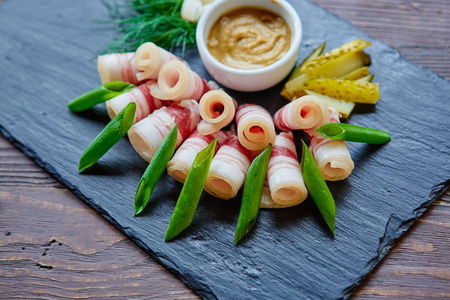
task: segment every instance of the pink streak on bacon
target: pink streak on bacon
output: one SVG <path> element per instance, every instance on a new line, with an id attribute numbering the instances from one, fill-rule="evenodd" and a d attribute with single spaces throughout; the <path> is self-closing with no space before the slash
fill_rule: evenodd
<path id="1" fill-rule="evenodd" d="M 126 82 L 135 81 L 135 75 L 133 71 L 136 66 L 132 63 L 132 59 L 122 60 L 124 59 L 119 59 L 119 57 L 120 56 L 116 55 L 118 62 L 121 66 L 121 72 L 122 78 L 123 78 L 127 79 L 125 80 Z"/>
<path id="2" fill-rule="evenodd" d="M 243 147 L 235 134 L 230 134 L 213 159 L 211 165 L 204 189 L 212 195 L 222 199 L 229 199 L 235 197 L 238 191 L 242 186 L 252 159 L 251 151 Z"/>
<path id="3" fill-rule="evenodd" d="M 201 86 L 201 88 L 197 89 L 190 99 L 194 99 L 198 101 L 200 100 L 203 95 L 209 91 L 210 91 L 210 89 L 206 80 L 195 73 L 193 74 L 197 75 L 195 77 L 196 83 L 196 87 Z"/>
<path id="4" fill-rule="evenodd" d="M 297 99 L 286 105 L 276 112 L 274 116 L 274 124 L 279 130 L 286 131 L 300 129 L 309 129 L 313 128 L 314 130 L 328 121 L 329 117 L 327 107 L 323 101 L 317 97 L 309 95 Z"/>
<path id="5" fill-rule="evenodd" d="M 306 199 L 308 193 L 302 177 L 301 168 L 298 159 L 292 133 L 290 132 L 286 133 L 282 131 L 276 138 L 275 144 L 273 146 L 271 157 L 268 165 L 267 176 L 271 193 L 271 199 L 275 202 L 285 207 L 297 205 Z"/>
<path id="6" fill-rule="evenodd" d="M 135 74 L 138 70 L 136 65 L 134 61 L 135 52 L 130 52 L 126 53 L 117 53 L 109 54 L 98 56 L 97 62 L 98 70 L 102 84 L 104 84 L 113 81 L 123 81 L 128 82 L 134 84 L 138 84 L 140 81 L 136 78 Z"/>
<path id="7" fill-rule="evenodd" d="M 138 80 L 157 79 L 160 71 L 164 64 L 172 60 L 182 60 L 171 53 L 157 46 L 154 43 L 148 42 L 141 45 L 136 51 L 135 63 L 139 71 L 136 75 Z"/>
<path id="8" fill-rule="evenodd" d="M 292 126 L 287 126 L 289 125 L 285 123 L 285 119 L 287 119 L 283 117 L 287 106 L 285 106 L 276 112 L 273 119 L 274 119 L 274 124 L 277 129 L 284 131 L 288 131 L 293 129 L 295 128 L 289 128 Z"/>
<path id="9" fill-rule="evenodd" d="M 238 152 L 242 154 L 250 161 L 252 161 L 254 157 L 251 151 L 244 147 L 242 145 L 236 135 L 233 133 L 234 134 L 230 134 L 226 141 L 223 144 L 237 150 Z"/>
<path id="10" fill-rule="evenodd" d="M 236 112 L 237 133 L 240 143 L 246 148 L 250 150 L 261 150 L 267 147 L 270 143 L 274 143 L 276 134 L 272 118 L 266 109 L 254 104 L 245 104 L 239 106 Z"/>
<path id="11" fill-rule="evenodd" d="M 178 131 L 184 141 L 192 133 L 199 121 L 198 105 L 194 107 L 198 110 L 195 113 L 195 120 L 191 116 L 193 113 L 191 109 L 173 109 L 167 110 L 167 113 L 174 118 L 174 122 L 178 124 Z M 181 102 L 178 106 L 182 106 Z M 191 101 L 193 100 L 188 100 Z"/>
<path id="12" fill-rule="evenodd" d="M 340 123 L 340 117 L 339 113 L 336 109 L 332 107 L 328 107 L 329 115 L 329 123 Z"/>
<path id="13" fill-rule="evenodd" d="M 272 149 L 272 152 L 271 157 L 283 156 L 288 157 L 293 159 L 298 160 L 297 154 L 293 150 L 283 146 L 277 145 L 277 141 L 275 141 L 275 143 Z M 283 132 L 279 134 L 283 136 L 284 134 L 284 132 Z"/>
<path id="14" fill-rule="evenodd" d="M 161 69 L 158 76 L 158 85 L 152 86 L 150 90 L 152 95 L 157 98 L 165 100 L 179 101 L 187 99 L 192 99 L 199 101 L 204 94 L 210 90 L 210 89 L 205 79 L 201 78 L 198 74 L 189 69 L 187 65 L 181 61 L 173 60 L 165 64 Z"/>
<path id="15" fill-rule="evenodd" d="M 108 114 L 111 119 L 115 117 L 123 108 L 131 102 L 136 103 L 136 110 L 135 115 L 134 124 L 146 117 L 154 111 L 159 108 L 164 106 L 168 106 L 174 102 L 170 101 L 164 101 L 157 99 L 152 96 L 149 91 L 149 86 L 156 83 L 156 81 L 149 81 L 145 83 L 140 85 L 136 88 L 128 92 L 111 99 L 106 102 L 106 106 Z"/>
<path id="16" fill-rule="evenodd" d="M 141 157 L 150 162 L 165 137 L 173 126 L 178 122 L 178 128 L 177 147 L 195 130 L 200 118 L 198 110 L 198 103 L 193 100 L 182 100 L 184 101 L 172 103 L 169 107 L 162 107 L 132 126 L 128 132 L 129 139 L 131 144 Z"/>
<path id="17" fill-rule="evenodd" d="M 160 108 L 164 106 L 169 106 L 173 103 L 171 101 L 167 101 L 158 99 L 153 97 L 150 92 L 150 86 L 155 83 L 154 81 L 150 81 L 145 84 L 138 86 L 138 88 L 144 96 L 146 101 L 146 105 L 148 108 L 148 113 L 147 115 L 152 113 L 155 110 Z M 144 104 L 141 105 L 144 106 Z"/>
<path id="18" fill-rule="evenodd" d="M 224 143 L 229 133 L 222 131 L 218 131 L 212 134 L 208 135 L 204 135 L 200 134 L 196 129 L 183 143 L 180 147 L 176 152 L 172 159 L 168 162 L 167 167 L 168 174 L 174 178 L 178 181 L 184 183 L 190 169 L 195 158 L 198 153 L 206 147 L 217 137 L 217 143 L 215 151 L 216 153 L 220 147 Z"/>
<path id="19" fill-rule="evenodd" d="M 327 139 L 323 137 L 310 136 L 310 143 L 309 148 L 324 179 L 330 181 L 336 181 L 345 179 L 350 175 L 354 167 L 354 164 L 352 160 L 345 141 L 342 141 Z M 331 107 L 328 107 L 330 116 L 329 122 L 339 123 L 339 114 L 337 110 Z"/>

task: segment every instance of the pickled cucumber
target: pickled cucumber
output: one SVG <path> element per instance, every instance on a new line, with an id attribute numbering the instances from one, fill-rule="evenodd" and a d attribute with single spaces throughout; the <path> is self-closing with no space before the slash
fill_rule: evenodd
<path id="1" fill-rule="evenodd" d="M 375 104 L 380 99 L 379 86 L 377 83 L 350 80 L 336 79 L 325 78 L 327 79 L 315 79 L 304 83 L 305 89 L 334 98 L 359 103 Z"/>

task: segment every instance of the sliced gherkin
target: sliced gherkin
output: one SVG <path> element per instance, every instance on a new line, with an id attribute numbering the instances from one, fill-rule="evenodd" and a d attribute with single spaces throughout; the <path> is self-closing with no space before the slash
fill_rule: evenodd
<path id="1" fill-rule="evenodd" d="M 328 79 L 317 79 L 306 82 L 304 85 L 306 89 L 337 99 L 359 103 L 375 104 L 380 99 L 379 86 L 377 83 L 350 80 L 334 79 L 326 78 Z"/>
<path id="2" fill-rule="evenodd" d="M 372 43 L 367 41 L 359 40 L 355 40 L 350 42 L 332 50 L 326 53 L 307 63 L 304 67 L 304 73 L 314 69 L 318 68 L 332 61 L 340 58 L 351 53 L 359 52 L 363 49 L 371 45 Z"/>
<path id="3" fill-rule="evenodd" d="M 367 66 L 364 66 L 353 71 L 342 77 L 341 79 L 352 80 L 358 80 L 367 76 L 370 75 L 370 72 Z"/>

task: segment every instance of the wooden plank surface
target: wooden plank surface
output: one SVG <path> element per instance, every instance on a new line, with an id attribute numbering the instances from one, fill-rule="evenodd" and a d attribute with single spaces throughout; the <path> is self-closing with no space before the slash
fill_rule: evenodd
<path id="1" fill-rule="evenodd" d="M 198 298 L 186 286 L 154 261 L 134 244 L 5 140 L 0 137 L 0 298 L 128 298 L 183 299 Z M 448 192 L 427 211 L 356 292 L 354 299 L 431 298 L 450 298 L 450 261 L 447 256 L 450 249 L 450 192 Z M 372 2 L 356 0 L 313 0 L 319 5 L 345 18 L 374 37 L 396 48 L 409 59 L 450 79 L 450 0 L 380 0 Z"/>

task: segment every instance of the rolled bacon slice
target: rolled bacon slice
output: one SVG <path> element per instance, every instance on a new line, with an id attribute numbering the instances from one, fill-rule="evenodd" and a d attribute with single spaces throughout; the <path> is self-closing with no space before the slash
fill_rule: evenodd
<path id="1" fill-rule="evenodd" d="M 235 197 L 244 182 L 244 180 L 253 158 L 251 152 L 240 144 L 238 137 L 234 134 L 230 134 L 224 143 L 219 149 L 217 153 L 212 160 L 211 165 L 204 188 L 209 194 L 222 199 L 229 199 Z"/>
<path id="2" fill-rule="evenodd" d="M 324 179 L 330 181 L 338 181 L 347 178 L 351 173 L 354 167 L 354 163 L 352 160 L 345 141 L 334 140 L 321 137 L 310 136 L 310 143 L 309 148 Z M 329 112 L 330 116 L 329 121 L 330 123 L 334 122 L 339 123 L 339 114 L 337 110 L 329 106 Z"/>
<path id="3" fill-rule="evenodd" d="M 202 96 L 199 103 L 199 109 L 200 115 L 202 119 L 198 125 L 197 129 L 200 133 L 205 135 L 213 133 L 221 129 L 226 126 L 232 122 L 234 118 L 237 105 L 236 101 L 231 98 L 227 93 L 222 90 L 212 90 L 214 91 L 209 91 Z"/>
<path id="4" fill-rule="evenodd" d="M 98 70 L 102 84 L 104 84 L 113 81 L 122 81 L 134 84 L 137 84 L 141 81 L 137 79 L 136 74 L 138 71 L 134 58 L 135 54 L 134 52 L 129 52 L 127 53 L 117 53 L 102 55 L 98 56 L 97 63 Z"/>
<path id="5" fill-rule="evenodd" d="M 268 111 L 260 106 L 253 104 L 245 104 L 239 106 L 236 113 L 237 133 L 240 143 L 246 148 L 250 150 L 261 150 L 267 147 L 270 143 L 274 143 L 276 135 L 273 120 Z"/>
<path id="6" fill-rule="evenodd" d="M 135 63 L 139 71 L 137 72 L 136 77 L 139 80 L 157 79 L 160 71 L 164 64 L 172 60 L 181 60 L 181 59 L 169 52 L 157 46 L 154 43 L 148 42 L 143 44 L 136 50 Z"/>
<path id="7" fill-rule="evenodd" d="M 164 106 L 168 106 L 172 104 L 172 101 L 166 101 L 155 98 L 150 94 L 150 87 L 152 84 L 156 84 L 156 80 L 152 80 L 140 85 L 136 88 L 128 92 L 122 94 L 107 101 L 106 106 L 109 117 L 112 119 L 124 108 L 131 102 L 136 103 L 136 110 L 135 115 L 134 124 L 146 117 L 154 111 Z"/>
<path id="8" fill-rule="evenodd" d="M 177 60 L 173 60 L 166 63 L 161 69 L 158 75 L 158 84 L 151 87 L 150 91 L 153 96 L 159 99 L 166 100 L 179 101 L 187 99 L 193 99 L 197 101 L 210 89 L 207 82 L 197 74 L 190 69 L 188 67 L 184 62 Z"/>
<path id="9" fill-rule="evenodd" d="M 272 154 L 268 166 L 267 174 L 272 200 L 277 203 L 285 207 L 298 205 L 305 200 L 308 194 L 303 178 L 300 165 L 298 159 L 292 133 L 290 132 L 286 133 L 282 131 L 277 137 L 272 149 Z"/>
<path id="10" fill-rule="evenodd" d="M 184 101 L 174 103 L 167 107 L 162 107 L 132 126 L 128 132 L 130 142 L 134 148 L 143 159 L 150 162 L 157 150 L 172 127 L 177 123 L 178 125 L 178 130 L 177 147 L 194 131 L 200 119 L 198 108 L 198 103 L 194 100 L 182 100 Z"/>
<path id="11" fill-rule="evenodd" d="M 167 170 L 168 174 L 178 181 L 184 183 L 194 160 L 197 154 L 206 147 L 217 137 L 216 152 L 225 141 L 229 133 L 222 131 L 216 131 L 215 133 L 207 135 L 200 134 L 196 129 L 183 143 L 174 155 L 172 159 L 168 162 L 167 166 Z"/>
<path id="12" fill-rule="evenodd" d="M 290 207 L 289 205 L 285 205 L 279 204 L 273 201 L 270 190 L 268 180 L 267 182 L 267 178 L 264 183 L 261 200 L 260 204 L 260 208 L 271 209 L 283 208 Z"/>
<path id="13" fill-rule="evenodd" d="M 311 95 L 307 95 L 299 98 L 286 105 L 276 112 L 274 116 L 274 124 L 279 130 L 286 131 L 300 129 L 314 129 L 314 133 L 311 135 L 319 135 L 315 130 L 317 128 L 328 122 L 329 116 L 328 109 L 325 103 L 320 98 Z"/>

